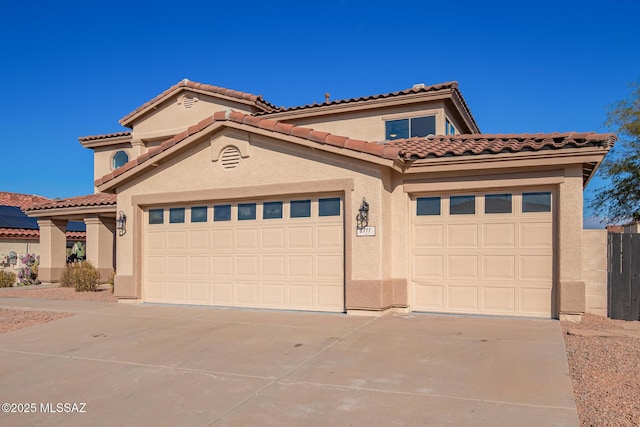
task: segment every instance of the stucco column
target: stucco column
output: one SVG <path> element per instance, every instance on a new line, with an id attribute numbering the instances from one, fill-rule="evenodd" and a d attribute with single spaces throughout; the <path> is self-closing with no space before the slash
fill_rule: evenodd
<path id="1" fill-rule="evenodd" d="M 114 266 L 113 247 L 114 243 L 115 221 L 113 218 L 103 218 L 96 216 L 84 218 L 86 226 L 86 259 L 100 272 L 102 284 L 108 282 L 114 271 Z"/>
<path id="2" fill-rule="evenodd" d="M 561 318 L 569 318 L 584 313 L 586 304 L 585 285 L 582 279 L 583 197 L 583 180 L 581 167 L 574 167 L 565 169 L 565 181 L 559 185 L 558 206 L 558 223 L 557 227 L 558 241 L 557 253 L 558 265 L 558 289 L 557 296 L 558 312 Z"/>
<path id="3" fill-rule="evenodd" d="M 40 237 L 40 264 L 38 272 L 38 279 L 42 282 L 59 282 L 62 273 L 66 266 L 66 229 L 68 220 L 55 220 L 47 218 L 39 218 L 38 221 Z"/>

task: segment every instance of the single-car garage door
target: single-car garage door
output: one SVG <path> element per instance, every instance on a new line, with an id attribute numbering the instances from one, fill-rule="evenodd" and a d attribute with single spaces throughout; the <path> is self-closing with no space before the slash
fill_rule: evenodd
<path id="1" fill-rule="evenodd" d="M 421 311 L 518 316 L 552 317 L 553 259 L 553 228 L 552 191 L 544 190 L 479 192 L 417 196 L 412 198 L 412 271 L 413 311 Z"/>
<path id="2" fill-rule="evenodd" d="M 144 213 L 143 299 L 149 302 L 326 311 L 344 312 L 344 234 L 341 196 L 279 199 L 150 208 Z"/>

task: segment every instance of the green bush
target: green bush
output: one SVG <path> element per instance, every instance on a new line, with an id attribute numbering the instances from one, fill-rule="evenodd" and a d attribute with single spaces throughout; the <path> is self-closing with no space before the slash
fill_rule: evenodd
<path id="1" fill-rule="evenodd" d="M 70 266 L 68 266 L 61 276 L 61 286 L 66 287 L 75 287 L 75 290 L 79 292 L 96 291 L 100 281 L 100 273 L 90 262 L 86 261 Z"/>
<path id="2" fill-rule="evenodd" d="M 16 276 L 13 272 L 9 272 L 1 270 L 0 271 L 0 288 L 11 287 L 13 286 L 16 281 Z"/>

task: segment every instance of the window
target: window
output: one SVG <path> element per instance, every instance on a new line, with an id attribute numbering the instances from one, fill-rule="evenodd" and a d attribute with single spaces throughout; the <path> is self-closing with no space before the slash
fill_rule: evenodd
<path id="1" fill-rule="evenodd" d="M 164 218 L 164 210 L 162 209 L 150 209 L 149 212 L 149 224 L 163 224 Z"/>
<path id="2" fill-rule="evenodd" d="M 324 199 L 319 199 L 319 216 L 323 217 L 326 216 L 340 216 L 340 198 L 326 198 Z"/>
<path id="3" fill-rule="evenodd" d="M 216 205 L 218 206 L 214 206 L 214 221 L 230 221 L 231 219 L 231 205 Z"/>
<path id="4" fill-rule="evenodd" d="M 441 215 L 441 197 L 426 197 L 424 198 L 417 198 L 416 202 L 417 206 L 417 210 L 416 214 L 419 216 L 434 215 Z"/>
<path id="5" fill-rule="evenodd" d="M 184 223 L 185 221 L 185 208 L 170 208 L 170 218 L 169 222 L 172 223 Z"/>
<path id="6" fill-rule="evenodd" d="M 201 206 L 197 207 L 192 207 L 191 210 L 191 223 L 207 222 L 207 207 L 205 206 Z"/>
<path id="7" fill-rule="evenodd" d="M 512 213 L 512 194 L 486 194 L 485 197 L 485 213 L 489 214 L 492 213 Z"/>
<path id="8" fill-rule="evenodd" d="M 426 116 L 407 119 L 385 121 L 386 133 L 386 139 L 391 140 L 412 137 L 423 137 L 431 134 L 435 134 L 435 116 Z"/>
<path id="9" fill-rule="evenodd" d="M 450 215 L 465 214 L 475 214 L 475 196 L 450 196 Z"/>
<path id="10" fill-rule="evenodd" d="M 238 220 L 256 220 L 256 203 L 247 203 L 245 204 L 238 204 Z"/>
<path id="11" fill-rule="evenodd" d="M 450 123 L 449 119 L 445 119 L 445 134 L 448 135 L 455 135 L 455 128 L 451 122 Z"/>
<path id="12" fill-rule="evenodd" d="M 532 192 L 530 193 L 522 193 L 522 213 L 551 212 L 551 192 Z"/>
<path id="13" fill-rule="evenodd" d="M 290 201 L 290 218 L 310 217 L 311 204 L 311 200 L 299 200 L 295 201 Z"/>
<path id="14" fill-rule="evenodd" d="M 283 217 L 283 202 L 278 201 L 276 202 L 265 202 L 263 205 L 263 219 L 278 219 Z"/>
<path id="15" fill-rule="evenodd" d="M 114 170 L 119 168 L 121 167 L 128 162 L 129 158 L 126 152 L 124 151 L 119 151 L 114 154 L 112 161 L 112 167 Z"/>

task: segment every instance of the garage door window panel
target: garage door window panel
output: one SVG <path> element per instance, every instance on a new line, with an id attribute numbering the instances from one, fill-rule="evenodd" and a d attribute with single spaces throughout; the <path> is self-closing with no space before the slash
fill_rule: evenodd
<path id="1" fill-rule="evenodd" d="M 475 214 L 475 196 L 471 195 L 465 195 L 461 196 L 450 196 L 450 215 L 458 215 Z"/>
<path id="2" fill-rule="evenodd" d="M 149 212 L 149 224 L 163 224 L 164 220 L 164 210 L 162 209 L 150 209 Z"/>
<path id="3" fill-rule="evenodd" d="M 319 217 L 334 216 L 340 216 L 340 198 L 326 198 L 324 199 L 319 199 Z"/>
<path id="4" fill-rule="evenodd" d="M 522 193 L 522 213 L 532 213 L 551 212 L 551 192 L 531 192 L 529 193 Z"/>
<path id="5" fill-rule="evenodd" d="M 278 201 L 276 202 L 265 202 L 263 205 L 263 219 L 281 219 L 283 216 L 283 202 Z"/>
<path id="6" fill-rule="evenodd" d="M 185 221 L 185 208 L 171 208 L 170 211 L 170 217 L 169 222 L 172 223 L 184 223 Z"/>
<path id="7" fill-rule="evenodd" d="M 231 219 L 231 205 L 218 205 L 214 206 L 214 220 L 215 222 L 220 221 L 230 221 Z"/>
<path id="8" fill-rule="evenodd" d="M 256 220 L 256 203 L 248 203 L 246 204 L 238 204 L 238 220 Z"/>
<path id="9" fill-rule="evenodd" d="M 486 194 L 485 197 L 485 214 L 512 213 L 512 194 Z"/>
<path id="10" fill-rule="evenodd" d="M 441 197 L 426 197 L 424 198 L 418 198 L 416 202 L 417 208 L 415 213 L 419 216 L 439 216 L 441 213 Z"/>
<path id="11" fill-rule="evenodd" d="M 192 207 L 191 210 L 191 222 L 194 223 L 207 222 L 207 207 L 205 206 L 200 206 L 196 207 Z"/>
<path id="12" fill-rule="evenodd" d="M 311 216 L 311 200 L 295 200 L 290 202 L 290 214 L 291 218 L 306 218 Z"/>

